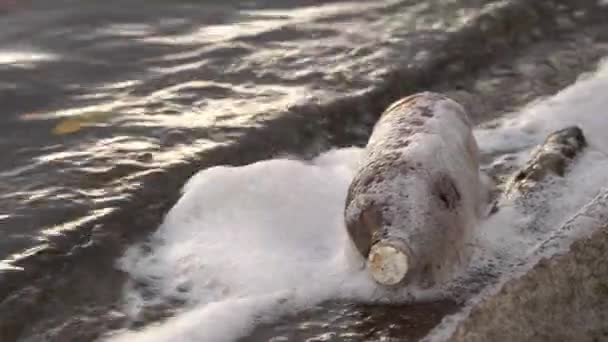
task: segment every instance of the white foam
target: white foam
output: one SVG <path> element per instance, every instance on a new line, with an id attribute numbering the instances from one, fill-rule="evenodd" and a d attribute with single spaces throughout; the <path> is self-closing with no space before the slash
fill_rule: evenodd
<path id="1" fill-rule="evenodd" d="M 534 103 L 504 121 L 498 128 L 488 129 L 477 129 L 475 135 L 481 150 L 487 153 L 511 150 L 528 147 L 542 142 L 548 134 L 558 129 L 571 125 L 578 125 L 583 131 L 593 149 L 608 154 L 608 135 L 604 133 L 608 123 L 607 105 L 608 100 L 603 93 L 608 89 L 608 60 L 604 60 L 595 73 L 585 75 L 572 86 L 565 89 L 555 96 L 546 100 Z"/>
<path id="2" fill-rule="evenodd" d="M 543 197 L 538 200 L 543 201 L 548 212 L 543 214 L 543 220 L 534 232 L 517 230 L 525 225 L 526 218 L 517 213 L 507 211 L 500 213 L 486 222 L 481 230 L 487 234 L 506 235 L 512 241 L 523 238 L 527 243 L 515 243 L 521 248 L 536 244 L 534 240 L 544 239 L 546 231 L 562 223 L 567 217 L 594 197 L 600 188 L 608 183 L 608 142 L 608 97 L 602 95 L 608 92 L 608 61 L 605 61 L 593 75 L 587 75 L 571 86 L 565 89 L 553 97 L 533 104 L 505 120 L 499 127 L 492 129 L 480 129 L 475 132 L 482 153 L 492 153 L 520 148 L 516 160 L 524 161 L 531 147 L 542 142 L 549 133 L 572 125 L 578 125 L 583 131 L 589 146 L 572 168 L 565 179 L 555 179 L 551 187 L 544 190 Z M 518 253 L 517 248 L 511 246 L 507 249 L 514 250 Z M 517 224 L 516 220 L 522 220 L 522 224 Z"/>
<path id="3" fill-rule="evenodd" d="M 551 237 L 560 226 L 577 213 L 578 209 L 590 202 L 608 182 L 608 133 L 608 95 L 608 59 L 600 64 L 598 70 L 591 75 L 587 75 L 571 86 L 549 99 L 531 105 L 507 119 L 498 128 L 477 130 L 476 135 L 482 151 L 488 153 L 520 149 L 517 160 L 526 160 L 521 157 L 529 152 L 528 147 L 542 142 L 548 133 L 572 125 L 578 125 L 583 131 L 590 146 L 571 169 L 565 179 L 557 179 L 543 191 L 542 197 L 537 200 L 544 202 L 543 209 L 547 211 L 542 214 L 543 220 L 535 225 L 535 229 L 527 229 L 530 218 L 513 208 L 503 209 L 482 224 L 479 246 L 480 263 L 491 262 L 505 275 L 499 284 L 504 283 L 509 276 L 509 271 L 519 274 L 531 266 L 537 258 L 528 259 L 538 246 Z M 460 313 L 446 318 L 424 341 L 444 341 L 451 335 L 458 323 L 467 316 L 471 306 L 478 302 L 486 295 L 494 293 L 496 289 L 489 289 L 479 296 L 472 299 L 468 307 Z M 570 234 L 587 234 L 589 230 L 581 229 Z M 556 244 L 556 248 L 567 248 L 567 245 Z M 569 236 L 568 242 L 575 240 L 577 236 Z M 519 268 L 512 268 L 517 264 L 524 265 Z"/>
<path id="4" fill-rule="evenodd" d="M 580 157 L 565 179 L 555 179 L 547 185 L 536 199 L 527 199 L 532 208 L 536 206 L 538 210 L 531 213 L 522 212 L 519 207 L 504 207 L 498 212 L 482 222 L 478 230 L 478 240 L 474 268 L 482 268 L 492 263 L 495 272 L 499 274 L 510 273 L 515 265 L 525 264 L 538 245 L 544 241 L 580 208 L 594 198 L 602 187 L 608 184 L 608 158 L 600 152 L 590 150 Z"/>
<path id="5" fill-rule="evenodd" d="M 185 187 L 183 196 L 169 213 L 148 247 L 132 247 L 121 261 L 121 267 L 131 274 L 134 284 L 144 284 L 144 290 L 134 285 L 126 290 L 128 314 L 135 319 L 150 308 L 177 300 L 183 302 L 175 315 L 163 322 L 135 331 L 121 332 L 109 338 L 114 341 L 232 341 L 244 335 L 258 323 L 272 320 L 281 315 L 309 307 L 328 299 L 347 299 L 356 301 L 403 300 L 409 295 L 405 291 L 394 294 L 381 290 L 362 268 L 364 260 L 357 255 L 347 237 L 343 219 L 343 208 L 347 189 L 361 156 L 361 149 L 351 148 L 328 152 L 309 162 L 285 159 L 265 161 L 242 167 L 217 167 L 202 171 L 191 179 Z M 582 80 L 550 99 L 530 106 L 493 129 L 477 129 L 475 133 L 481 153 L 492 154 L 506 151 L 519 153 L 518 160 L 524 160 L 529 148 L 539 143 L 552 131 L 575 123 L 582 128 L 591 145 L 566 179 L 556 182 L 548 192 L 551 204 L 542 228 L 534 231 L 521 231 L 528 217 L 514 210 L 502 210 L 481 225 L 477 254 L 479 264 L 498 263 L 503 270 L 520 261 L 561 222 L 592 197 L 602 185 L 608 184 L 608 134 L 603 133 L 608 127 L 608 85 L 608 62 L 595 75 Z"/>
<path id="6" fill-rule="evenodd" d="M 343 211 L 346 192 L 362 151 L 356 147 L 325 153 L 311 162 L 284 159 L 259 162 L 243 167 L 216 167 L 200 172 L 187 183 L 182 197 L 170 212 L 155 235 L 149 252 L 137 247 L 131 248 L 121 261 L 121 267 L 130 273 L 135 283 L 143 283 L 151 294 L 133 287 L 127 290 L 128 314 L 135 318 L 145 309 L 177 299 L 185 302 L 183 311 L 165 322 L 138 332 L 124 332 L 110 338 L 116 341 L 125 341 L 135 338 L 139 341 L 231 341 L 248 332 L 255 324 L 303 308 L 311 307 L 321 301 L 332 298 L 356 299 L 361 301 L 380 300 L 387 295 L 403 297 L 407 294 L 384 293 L 363 269 L 364 260 L 356 254 L 344 228 Z"/>

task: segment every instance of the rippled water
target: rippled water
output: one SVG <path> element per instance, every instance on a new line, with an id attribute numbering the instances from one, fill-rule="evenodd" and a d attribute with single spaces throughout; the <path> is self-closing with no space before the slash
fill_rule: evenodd
<path id="1" fill-rule="evenodd" d="M 0 233 L 0 302 L 0 331 L 6 340 L 74 339 L 87 340 L 124 325 L 123 288 L 126 275 L 115 269 L 115 261 L 128 245 L 155 230 L 165 212 L 176 202 L 180 186 L 197 170 L 217 164 L 243 164 L 283 154 L 312 156 L 331 147 L 364 143 L 377 114 L 391 101 L 412 91 L 429 88 L 444 91 L 469 106 L 477 123 L 498 116 L 537 97 L 556 92 L 592 66 L 608 50 L 604 12 L 589 9 L 597 2 L 556 1 L 532 6 L 480 0 L 432 1 L 233 1 L 177 2 L 132 0 L 95 2 L 61 1 L 33 1 L 17 3 L 1 2 L 4 13 L 0 19 L 0 104 L 3 111 L 0 139 Z M 402 331 L 405 325 L 382 328 L 385 308 L 351 308 L 346 304 L 338 304 L 319 315 L 346 310 L 357 321 L 371 322 L 365 336 L 377 331 Z M 451 312 L 453 303 L 440 306 Z M 261 341 L 267 332 L 259 331 Z"/>
<path id="2" fill-rule="evenodd" d="M 443 38 L 446 27 L 453 26 L 475 12 L 484 1 L 443 2 L 439 1 L 328 2 L 252 3 L 206 1 L 204 5 L 191 2 L 166 3 L 129 1 L 79 4 L 65 2 L 41 8 L 24 5 L 2 19 L 1 47 L 0 51 L 3 122 L 3 145 L 10 154 L 3 162 L 3 200 L 6 237 L 0 246 L 0 258 L 39 244 L 44 237 L 36 234 L 45 228 L 69 229 L 71 223 L 98 210 L 99 215 L 127 200 L 125 193 L 137 185 L 136 176 L 176 163 L 210 147 L 238 140 L 246 128 L 255 127 L 299 103 L 324 102 L 341 95 L 353 96 L 379 82 L 399 60 L 412 59 L 423 51 L 424 45 Z"/>

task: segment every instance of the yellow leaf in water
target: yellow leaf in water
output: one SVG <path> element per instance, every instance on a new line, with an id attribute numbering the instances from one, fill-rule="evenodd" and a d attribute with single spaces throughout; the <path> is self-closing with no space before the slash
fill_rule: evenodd
<path id="1" fill-rule="evenodd" d="M 67 119 L 62 121 L 54 127 L 53 132 L 53 134 L 61 135 L 66 134 L 74 133 L 78 131 L 82 128 L 82 121 L 78 119 Z"/>
<path id="2" fill-rule="evenodd" d="M 53 130 L 53 133 L 58 135 L 75 133 L 83 128 L 88 125 L 105 121 L 110 119 L 114 116 L 112 112 L 106 112 L 102 111 L 100 112 L 86 112 L 79 115 L 68 118 L 63 120 L 56 125 Z"/>

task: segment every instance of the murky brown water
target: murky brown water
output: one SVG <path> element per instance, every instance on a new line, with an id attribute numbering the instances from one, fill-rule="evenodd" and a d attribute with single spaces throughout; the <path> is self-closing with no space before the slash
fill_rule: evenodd
<path id="1" fill-rule="evenodd" d="M 0 335 L 3 341 L 90 340 L 125 323 L 120 304 L 125 275 L 114 269 L 114 261 L 127 245 L 153 231 L 177 197 L 180 186 L 195 171 L 215 164 L 242 164 L 284 153 L 310 156 L 329 147 L 364 143 L 377 114 L 391 101 L 410 92 L 428 88 L 444 91 L 469 106 L 477 122 L 486 121 L 566 86 L 608 52 L 606 12 L 593 7 L 596 1 L 551 1 L 535 5 L 514 1 L 494 7 L 493 1 L 472 0 L 440 1 L 267 1 L 241 2 L 233 1 L 177 2 L 128 0 L 81 3 L 75 1 L 7 3 L 0 21 L 0 104 L 3 110 L 0 140 L 0 233 Z M 273 325 L 259 327 L 247 340 L 260 341 L 282 336 L 294 341 L 418 339 L 456 306 L 448 302 L 395 307 L 374 307 L 334 302 Z"/>
<path id="2" fill-rule="evenodd" d="M 289 317 L 270 326 L 261 326 L 249 337 L 242 339 L 242 341 L 307 341 L 311 342 L 330 341 L 416 341 L 425 336 L 428 331 L 438 324 L 445 315 L 453 313 L 458 307 L 455 302 L 445 301 L 427 303 L 420 303 L 405 305 L 365 305 L 329 303 L 310 310 L 293 317 Z"/>

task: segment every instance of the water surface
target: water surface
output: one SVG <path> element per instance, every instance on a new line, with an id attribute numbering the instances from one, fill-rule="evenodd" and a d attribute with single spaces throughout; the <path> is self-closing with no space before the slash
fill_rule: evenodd
<path id="1" fill-rule="evenodd" d="M 115 270 L 116 260 L 130 244 L 156 230 L 167 210 L 176 202 L 182 184 L 198 170 L 217 164 L 244 164 L 285 154 L 311 157 L 334 146 L 364 145 L 374 120 L 389 102 L 418 89 L 442 90 L 467 105 L 477 123 L 495 118 L 539 96 L 548 95 L 573 82 L 582 71 L 591 69 L 606 52 L 605 13 L 595 7 L 597 2 L 556 1 L 534 6 L 515 1 L 496 5 L 491 1 L 319 1 L 177 2 L 128 0 L 96 2 L 56 1 L 52 3 L 32 1 L 6 6 L 0 21 L 0 101 L 3 111 L 0 140 L 3 158 L 0 165 L 0 259 L 4 259 L 0 279 L 0 331 L 6 340 L 90 340 L 109 330 L 124 327 L 129 320 L 124 305 L 125 273 Z M 157 310 L 140 325 L 171 314 L 172 307 Z M 386 331 L 375 317 L 384 310 L 371 310 L 371 330 Z M 359 311 L 342 302 L 334 310 Z"/>

